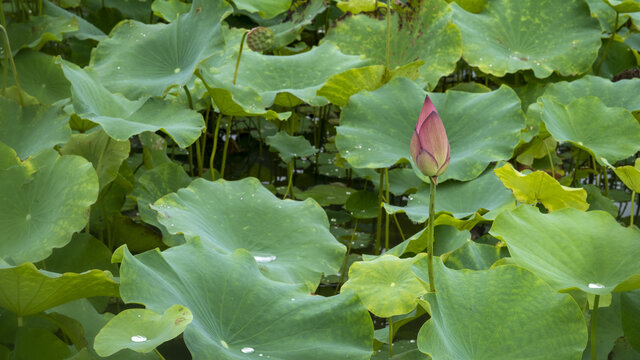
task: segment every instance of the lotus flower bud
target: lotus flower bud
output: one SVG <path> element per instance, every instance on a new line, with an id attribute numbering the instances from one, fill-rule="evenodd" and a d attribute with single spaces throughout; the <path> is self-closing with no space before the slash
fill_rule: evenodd
<path id="1" fill-rule="evenodd" d="M 444 126 L 431 100 L 427 94 L 416 127 L 411 140 L 410 149 L 412 158 L 417 168 L 426 176 L 429 176 L 437 185 L 437 177 L 445 172 L 449 165 L 450 157 L 450 148 L 449 143 Z"/>

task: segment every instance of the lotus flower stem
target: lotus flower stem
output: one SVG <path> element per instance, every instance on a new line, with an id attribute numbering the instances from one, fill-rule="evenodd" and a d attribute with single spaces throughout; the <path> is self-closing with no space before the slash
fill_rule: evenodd
<path id="1" fill-rule="evenodd" d="M 343 263 L 340 269 L 340 276 L 335 290 L 335 294 L 338 294 L 340 287 L 344 280 L 345 274 L 347 272 L 348 260 L 355 238 L 356 233 L 358 225 L 358 220 L 356 217 L 354 226 L 350 240 L 347 245 L 347 249 Z"/>
<path id="2" fill-rule="evenodd" d="M 389 235 L 390 219 L 389 215 L 386 211 L 386 208 L 385 210 L 385 251 L 389 251 Z M 390 202 L 389 191 L 389 187 L 388 168 L 384 168 L 385 186 L 385 200 L 388 204 Z"/>
<path id="3" fill-rule="evenodd" d="M 24 100 L 22 95 L 22 91 L 21 87 L 19 83 L 17 69 L 13 57 L 7 32 L 4 26 L 0 25 L 0 29 L 2 30 L 3 36 L 3 40 L 5 52 L 5 62 L 7 58 L 11 65 L 14 76 L 14 80 L 18 91 L 18 99 L 21 106 L 24 107 Z M 6 73 L 7 68 L 5 65 L 5 74 L 3 78 L 3 95 L 5 91 Z"/>
<path id="4" fill-rule="evenodd" d="M 435 205 L 436 183 L 437 180 L 431 179 L 430 184 L 430 200 L 429 207 L 428 230 L 428 242 L 427 246 L 428 256 L 428 264 L 429 282 L 430 292 L 436 292 L 433 271 L 433 255 L 434 233 L 435 211 Z"/>
<path id="5" fill-rule="evenodd" d="M 400 235 L 402 239 L 402 241 L 405 241 L 406 239 L 403 232 L 396 215 L 395 213 L 391 216 L 393 216 L 396 226 Z"/>
<path id="6" fill-rule="evenodd" d="M 230 142 L 231 138 L 230 137 L 231 124 L 233 119 L 233 117 L 229 117 L 229 119 L 226 128 L 225 138 L 225 142 L 223 150 L 223 156 L 220 173 L 221 173 L 221 178 L 224 178 L 224 175 L 226 162 L 228 150 L 228 146 Z"/>
<path id="7" fill-rule="evenodd" d="M 391 2 L 388 2 L 386 12 L 386 36 L 385 59 L 385 77 L 388 82 L 390 75 L 390 28 L 391 6 Z"/>
<path id="8" fill-rule="evenodd" d="M 552 176 L 555 180 L 555 171 L 553 162 L 552 158 L 551 153 L 546 143 L 543 140 L 543 144 L 547 153 L 551 170 Z"/>
<path id="9" fill-rule="evenodd" d="M 383 179 L 384 173 L 379 169 L 380 175 L 378 186 L 379 188 L 378 205 L 379 205 L 377 221 L 377 229 L 376 234 L 375 253 L 380 255 L 381 247 L 382 222 L 383 192 L 383 186 L 382 186 L 384 178 Z"/>
<path id="10" fill-rule="evenodd" d="M 154 348 L 154 352 L 158 357 L 161 360 L 166 360 L 157 349 L 158 348 Z"/>
<path id="11" fill-rule="evenodd" d="M 636 192 L 634 191 L 633 190 L 631 195 L 630 212 L 630 220 L 629 227 L 631 228 L 633 227 L 634 217 L 635 217 L 634 212 L 635 198 Z"/>
<path id="12" fill-rule="evenodd" d="M 392 346 L 393 336 L 393 332 L 392 328 L 393 324 L 392 317 L 391 315 L 388 319 L 388 326 L 389 332 L 388 336 L 389 348 L 389 358 L 392 358 L 393 356 Z"/>
<path id="13" fill-rule="evenodd" d="M 591 343 L 591 360 L 597 360 L 596 341 L 597 316 L 599 304 L 599 295 L 595 295 L 594 299 L 593 308 L 591 316 L 591 335 L 590 339 Z"/>
<path id="14" fill-rule="evenodd" d="M 219 113 L 218 120 L 217 118 L 213 139 L 213 146 L 209 161 L 209 166 L 211 174 L 211 178 L 213 182 L 215 179 L 214 163 L 214 159 L 217 148 L 219 132 L 221 122 L 222 118 L 222 113 Z"/>
<path id="15" fill-rule="evenodd" d="M 244 32 L 242 36 L 240 46 L 238 55 L 235 67 L 233 81 L 234 86 L 236 83 L 239 66 L 240 60 L 242 55 L 244 42 L 248 32 Z"/>
<path id="16" fill-rule="evenodd" d="M 604 194 L 607 198 L 609 195 L 609 190 L 608 173 L 607 168 L 603 166 L 602 168 L 603 172 L 604 180 Z"/>
<path id="17" fill-rule="evenodd" d="M 287 196 L 291 191 L 291 197 L 294 198 L 293 193 L 293 186 L 292 182 L 293 178 L 294 168 L 293 160 L 292 160 L 287 163 L 288 170 L 288 175 L 287 173 L 288 181 L 287 187 L 283 198 L 283 200 L 287 198 Z"/>

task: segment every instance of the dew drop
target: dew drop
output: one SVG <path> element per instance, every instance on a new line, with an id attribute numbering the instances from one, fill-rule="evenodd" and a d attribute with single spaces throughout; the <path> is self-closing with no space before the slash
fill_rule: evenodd
<path id="1" fill-rule="evenodd" d="M 246 354 L 253 353 L 255 351 L 254 348 L 248 347 L 243 347 L 241 350 L 241 352 Z"/>
<path id="2" fill-rule="evenodd" d="M 227 349 L 229 348 L 228 343 L 227 345 L 226 341 L 222 340 L 220 342 L 223 347 Z"/>
<path id="3" fill-rule="evenodd" d="M 594 289 L 601 289 L 605 287 L 604 285 L 597 283 L 589 283 L 588 286 L 589 288 Z"/>
<path id="4" fill-rule="evenodd" d="M 264 355 L 261 353 L 257 355 L 260 357 L 261 357 Z"/>
<path id="5" fill-rule="evenodd" d="M 390 285 L 390 287 L 395 287 L 396 285 L 395 281 L 394 283 L 393 281 Z"/>
<path id="6" fill-rule="evenodd" d="M 26 218 L 27 221 L 31 220 L 32 217 L 31 214 L 27 214 L 25 218 Z"/>
<path id="7" fill-rule="evenodd" d="M 139 335 L 135 335 L 131 337 L 131 341 L 134 342 L 138 342 L 136 343 L 147 341 L 147 338 L 145 336 Z"/>
<path id="8" fill-rule="evenodd" d="M 294 298 L 289 299 L 293 302 L 297 300 Z"/>
<path id="9" fill-rule="evenodd" d="M 417 340 L 413 340 L 413 339 L 408 342 L 413 343 L 417 342 L 415 341 Z"/>
<path id="10" fill-rule="evenodd" d="M 174 71 L 175 74 L 179 73 L 181 69 L 178 67 L 179 68 L 175 68 Z"/>
<path id="11" fill-rule="evenodd" d="M 273 261 L 276 260 L 276 256 L 254 256 L 255 261 L 259 263 L 268 263 Z"/>

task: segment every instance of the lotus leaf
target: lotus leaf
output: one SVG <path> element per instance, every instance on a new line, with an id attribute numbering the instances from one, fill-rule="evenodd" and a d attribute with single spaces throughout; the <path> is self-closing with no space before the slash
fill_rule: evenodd
<path id="1" fill-rule="evenodd" d="M 288 283 L 305 284 L 311 291 L 315 290 L 322 273 L 331 274 L 338 271 L 345 253 L 345 247 L 331 235 L 326 215 L 320 206 L 310 198 L 304 201 L 282 200 L 278 199 L 254 178 L 247 178 L 239 181 L 227 181 L 221 180 L 214 182 L 198 179 L 185 188 L 161 198 L 152 207 L 158 214 L 158 220 L 173 234 L 182 233 L 188 242 L 199 237 L 205 246 L 223 253 L 229 253 L 239 248 L 244 248 L 252 253 L 264 274 L 271 279 Z"/>
<path id="2" fill-rule="evenodd" d="M 167 21 L 171 22 L 178 18 L 181 14 L 189 12 L 190 8 L 191 8 L 190 4 L 181 2 L 180 0 L 156 0 L 152 3 L 151 7 L 155 15 L 161 17 Z"/>
<path id="3" fill-rule="evenodd" d="M 265 141 L 273 150 L 277 151 L 279 156 L 285 163 L 289 163 L 293 158 L 300 157 L 308 157 L 314 155 L 318 150 L 313 147 L 312 146 L 307 139 L 302 136 L 292 136 L 282 130 L 275 135 L 267 137 Z"/>
<path id="4" fill-rule="evenodd" d="M 121 270 L 121 294 L 124 301 L 144 304 L 148 309 L 158 313 L 177 303 L 189 308 L 193 315 L 193 320 L 184 333 L 185 342 L 194 357 L 205 359 L 241 359 L 262 354 L 273 359 L 369 359 L 372 351 L 373 326 L 369 315 L 353 292 L 346 292 L 330 298 L 310 295 L 307 290 L 297 285 L 273 281 L 263 276 L 254 259 L 254 255 L 243 249 L 239 249 L 232 253 L 222 254 L 194 238 L 186 244 L 163 251 L 151 251 L 134 257 L 125 249 Z"/>
<path id="5" fill-rule="evenodd" d="M 0 263 L 0 306 L 10 310 L 19 316 L 33 315 L 66 302 L 86 297 L 99 296 L 119 296 L 118 285 L 109 273 L 99 270 L 93 270 L 79 274 L 75 273 L 59 274 L 37 269 L 32 263 L 25 263 L 19 266 L 13 267 Z"/>
<path id="6" fill-rule="evenodd" d="M 342 287 L 342 291 L 352 290 L 358 295 L 365 307 L 375 315 L 381 317 L 389 317 L 408 313 L 414 309 L 418 302 L 418 298 L 426 292 L 425 288 L 411 270 L 411 265 L 427 254 L 421 253 L 414 258 L 406 259 L 401 259 L 391 255 L 384 255 L 370 261 L 355 262 L 349 269 L 349 279 Z"/>
<path id="7" fill-rule="evenodd" d="M 552 97 L 558 102 L 564 105 L 568 105 L 578 98 L 589 96 L 597 96 L 607 107 L 621 107 L 626 109 L 631 112 L 640 110 L 640 94 L 636 90 L 640 85 L 640 79 L 632 79 L 613 82 L 607 79 L 590 75 L 588 75 L 577 80 L 570 82 L 562 81 L 549 84 L 545 89 L 544 98 Z"/>
<path id="8" fill-rule="evenodd" d="M 89 39 L 99 41 L 107 37 L 102 31 L 92 24 L 81 17 L 53 4 L 49 0 L 44 0 L 42 5 L 43 7 L 43 14 L 51 16 L 57 19 L 64 18 L 70 21 L 76 21 L 78 26 L 78 31 L 64 32 L 63 36 L 65 39 L 69 37 L 74 37 L 80 40 L 84 40 Z"/>
<path id="9" fill-rule="evenodd" d="M 162 197 L 170 193 L 175 192 L 182 188 L 186 187 L 191 183 L 191 179 L 180 165 L 170 162 L 158 166 L 146 172 L 139 177 L 133 194 L 136 198 L 140 216 L 143 221 L 160 229 L 163 234 L 163 240 L 167 245 L 172 246 L 178 245 L 184 242 L 184 238 L 180 235 L 173 235 L 168 232 L 165 226 L 159 223 L 157 219 L 157 213 L 149 206 Z"/>
<path id="10" fill-rule="evenodd" d="M 68 124 L 68 116 L 58 108 L 50 105 L 30 105 L 23 107 L 16 103 L 3 97 L 0 97 L 0 112 L 3 114 L 0 118 L 0 141 L 13 148 L 21 158 L 24 159 L 43 150 L 52 148 L 56 145 L 68 141 L 71 134 L 71 130 Z"/>
<path id="11" fill-rule="evenodd" d="M 553 358 L 579 360 L 587 342 L 587 330 L 582 313 L 573 299 L 567 294 L 559 294 L 543 281 L 528 271 L 512 265 L 507 265 L 484 271 L 456 270 L 446 268 L 438 259 L 434 264 L 434 275 L 437 292 L 429 292 L 424 296 L 430 307 L 431 317 L 419 331 L 417 340 L 420 351 L 431 355 L 434 360 L 464 360 L 491 359 L 500 360 Z M 413 265 L 413 271 L 423 280 L 428 279 L 426 260 Z"/>
<path id="12" fill-rule="evenodd" d="M 75 233 L 70 243 L 62 248 L 54 249 L 51 256 L 46 259 L 46 270 L 62 274 L 70 272 L 80 273 L 94 269 L 106 270 L 114 274 L 118 274 L 118 269 L 116 265 L 111 263 L 111 252 L 104 243 L 87 233 Z"/>
<path id="13" fill-rule="evenodd" d="M 454 71 L 462 52 L 460 32 L 452 22 L 452 12 L 444 0 L 426 0 L 419 3 L 416 12 L 401 19 L 396 13 L 392 13 L 391 24 L 389 65 L 392 70 L 396 68 L 418 60 L 425 61 L 420 70 L 420 74 L 426 80 L 428 89 L 434 89 L 440 78 Z M 334 28 L 330 30 L 323 41 L 335 43 L 345 53 L 356 55 L 362 54 L 379 65 L 385 64 L 385 51 L 384 40 L 386 29 L 386 21 L 372 18 L 362 14 L 345 18 Z"/>
<path id="14" fill-rule="evenodd" d="M 87 224 L 89 206 L 94 203 L 98 195 L 98 178 L 90 163 L 78 156 L 60 156 L 53 150 L 46 150 L 20 164 L 0 171 L 0 228 L 4 229 L 0 237 L 0 253 L 3 259 L 12 264 L 19 264 L 30 261 L 34 262 L 42 260 L 49 256 L 53 248 L 65 246 L 70 240 L 73 233 L 83 228 Z"/>
<path id="15" fill-rule="evenodd" d="M 22 89 L 35 98 L 42 104 L 52 104 L 62 99 L 70 97 L 70 85 L 59 67 L 55 63 L 55 57 L 39 52 L 28 50 L 20 52 L 15 58 L 16 67 Z M 12 76 L 7 79 L 9 84 L 14 84 L 14 80 Z"/>
<path id="16" fill-rule="evenodd" d="M 541 97 L 542 117 L 547 129 L 557 141 L 568 141 L 592 154 L 599 163 L 603 164 L 602 158 L 612 163 L 626 158 L 637 152 L 640 141 L 640 125 L 630 112 L 624 109 L 607 107 L 600 99 L 592 96 L 580 97 L 566 105 L 556 101 L 552 98 Z"/>
<path id="17" fill-rule="evenodd" d="M 352 193 L 356 191 L 354 189 L 336 184 L 334 185 L 318 185 L 295 195 L 298 200 L 304 200 L 308 198 L 313 198 L 320 206 L 337 205 L 343 205 Z"/>
<path id="18" fill-rule="evenodd" d="M 356 56 L 345 55 L 333 44 L 326 43 L 299 54 L 287 56 L 275 56 L 265 55 L 247 50 L 243 53 L 240 63 L 236 82 L 237 86 L 253 89 L 258 92 L 265 107 L 271 106 L 274 102 L 288 106 L 290 101 L 302 101 L 317 106 L 326 104 L 327 100 L 315 94 L 332 75 L 357 67 L 367 65 L 368 61 Z M 232 84 L 236 62 L 235 54 L 230 60 L 219 64 L 212 75 L 220 81 Z M 286 99 L 289 95 L 293 99 L 278 101 L 277 94 Z"/>
<path id="19" fill-rule="evenodd" d="M 158 98 L 141 98 L 135 101 L 128 100 L 121 95 L 109 92 L 97 77 L 96 72 L 90 69 L 82 69 L 70 63 L 63 63 L 62 67 L 65 75 L 72 83 L 72 92 L 75 111 L 81 116 L 101 125 L 107 134 L 116 140 L 124 141 L 133 135 L 148 131 L 154 132 L 158 130 L 162 130 L 171 136 L 179 146 L 185 147 L 191 144 L 199 137 L 204 124 L 202 117 L 199 113 L 183 108 L 177 104 L 167 102 Z"/>
<path id="20" fill-rule="evenodd" d="M 224 43 L 220 29 L 220 22 L 231 12 L 231 7 L 224 1 L 195 0 L 189 13 L 180 15 L 176 20 L 169 24 L 145 24 L 132 20 L 123 21 L 113 29 L 108 39 L 101 41 L 92 53 L 90 66 L 99 76 L 101 84 L 111 91 L 123 94 L 130 99 L 137 99 L 142 96 L 148 95 L 161 96 L 167 88 L 175 85 L 182 86 L 188 83 L 198 63 L 212 55 L 216 49 L 222 47 Z"/>
<path id="21" fill-rule="evenodd" d="M 640 274 L 640 265 L 636 259 L 640 254 L 640 230 L 622 227 L 609 213 L 601 211 L 584 212 L 571 208 L 566 208 L 547 214 L 540 213 L 537 208 L 527 205 L 522 205 L 514 210 L 501 213 L 494 222 L 490 233 L 506 242 L 511 255 L 517 264 L 528 269 L 546 281 L 557 290 L 566 290 L 576 288 L 591 294 L 605 295 L 623 288 L 631 289 L 640 287 L 637 279 L 631 279 L 618 289 L 615 288 L 631 277 Z"/>
<path id="22" fill-rule="evenodd" d="M 497 90 L 487 93 L 472 93 L 449 91 L 445 94 L 435 93 L 429 94 L 442 119 L 449 138 L 451 159 L 449 169 L 438 180 L 442 182 L 448 179 L 470 180 L 480 175 L 490 162 L 509 158 L 518 142 L 520 131 L 524 125 L 524 116 L 520 108 L 520 101 L 513 90 L 504 86 Z M 373 92 L 364 91 L 353 96 L 342 112 L 340 125 L 337 129 L 336 143 L 341 155 L 353 166 L 359 168 L 378 168 L 390 166 L 403 159 L 410 159 L 409 144 L 426 93 L 413 82 L 405 78 L 397 78 Z"/>
<path id="23" fill-rule="evenodd" d="M 353 217 L 357 219 L 371 219 L 378 216 L 380 205 L 378 194 L 370 191 L 354 191 L 349 197 L 345 203 L 345 208 L 351 215 Z"/>
<path id="24" fill-rule="evenodd" d="M 147 309 L 128 309 L 121 312 L 111 319 L 97 334 L 94 346 L 96 353 L 102 357 L 110 356 L 120 350 L 128 348 L 138 352 L 149 352 L 159 345 L 181 334 L 193 318 L 191 311 L 182 305 L 172 305 L 161 315 Z"/>
<path id="25" fill-rule="evenodd" d="M 505 189 L 496 175 L 488 171 L 478 178 L 468 182 L 450 182 L 439 185 L 436 192 L 435 212 L 449 212 L 454 218 L 463 218 L 473 214 L 479 209 L 492 210 L 501 209 L 514 203 L 515 199 L 509 190 Z M 412 221 L 420 223 L 424 222 L 428 219 L 429 195 L 428 185 L 423 184 L 416 193 L 410 196 L 406 207 L 401 207 L 385 204 L 385 209 L 391 213 L 400 211 L 405 212 Z"/>
<path id="26" fill-rule="evenodd" d="M 532 69 L 537 78 L 546 78 L 555 71 L 564 76 L 575 75 L 587 72 L 596 58 L 600 43 L 601 30 L 596 19 L 592 18 L 585 2 L 578 0 L 547 0 L 537 1 L 529 0 L 514 2 L 507 0 L 488 0 L 480 14 L 469 13 L 454 3 L 450 5 L 454 12 L 453 21 L 459 28 L 462 35 L 463 57 L 471 66 L 478 67 L 482 72 L 502 77 L 507 73 L 514 73 L 520 70 Z"/>
<path id="27" fill-rule="evenodd" d="M 39 16 L 31 16 L 28 22 L 14 22 L 9 25 L 7 29 L 12 52 L 14 56 L 23 48 L 30 48 L 38 50 L 46 43 L 50 41 L 62 41 L 64 33 L 74 32 L 78 30 L 78 22 L 75 18 L 55 17 L 45 15 Z"/>
<path id="28" fill-rule="evenodd" d="M 526 175 L 514 169 L 510 162 L 494 171 L 503 183 L 505 187 L 513 191 L 514 195 L 519 202 L 530 204 L 542 203 L 550 212 L 564 208 L 570 207 L 585 211 L 590 207 L 587 201 L 587 194 L 586 189 L 565 187 L 547 173 L 542 171 L 536 171 Z"/>
<path id="29" fill-rule="evenodd" d="M 446 255 L 442 255 L 442 259 L 447 267 L 453 269 L 488 270 L 494 263 L 502 258 L 506 255 L 502 248 L 496 246 L 484 244 L 480 244 L 473 241 L 467 241 L 463 246 Z"/>
<path id="30" fill-rule="evenodd" d="M 630 166 L 628 165 L 614 168 L 615 173 L 626 186 L 633 191 L 639 193 L 640 191 L 640 159 L 636 159 L 634 166 Z"/>
<path id="31" fill-rule="evenodd" d="M 52 333 L 45 329 L 34 327 L 25 327 L 18 330 L 15 342 L 15 347 L 12 356 L 13 359 L 41 359 L 62 360 L 67 359 L 70 354 L 70 347 Z"/>
<path id="32" fill-rule="evenodd" d="M 128 140 L 122 141 L 113 140 L 103 131 L 100 130 L 85 134 L 73 134 L 70 139 L 60 150 L 61 155 L 78 155 L 83 157 L 92 163 L 98 175 L 100 189 L 102 189 L 116 178 L 122 162 L 128 158 L 130 150 L 130 145 Z"/>
<path id="33" fill-rule="evenodd" d="M 624 330 L 624 335 L 634 349 L 640 349 L 640 290 L 632 290 L 634 291 L 625 292 L 620 294 L 621 317 L 622 327 Z"/>
<path id="34" fill-rule="evenodd" d="M 259 1 L 241 0 L 232 0 L 239 10 L 243 10 L 251 13 L 255 13 L 259 14 L 262 18 L 266 19 L 270 19 L 274 17 L 283 12 L 287 11 L 291 5 L 292 0 L 263 0 Z"/>

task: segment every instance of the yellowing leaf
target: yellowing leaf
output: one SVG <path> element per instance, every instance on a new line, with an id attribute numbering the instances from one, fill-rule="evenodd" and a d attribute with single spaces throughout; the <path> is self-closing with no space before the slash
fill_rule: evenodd
<path id="1" fill-rule="evenodd" d="M 493 170 L 507 188 L 513 191 L 514 195 L 518 201 L 530 204 L 542 203 L 550 212 L 568 207 L 586 211 L 590 205 L 586 202 L 587 194 L 585 190 L 581 188 L 572 188 L 563 186 L 556 180 L 546 173 L 541 171 L 537 171 L 527 175 L 515 170 L 511 164 L 507 163 L 501 168 Z"/>

